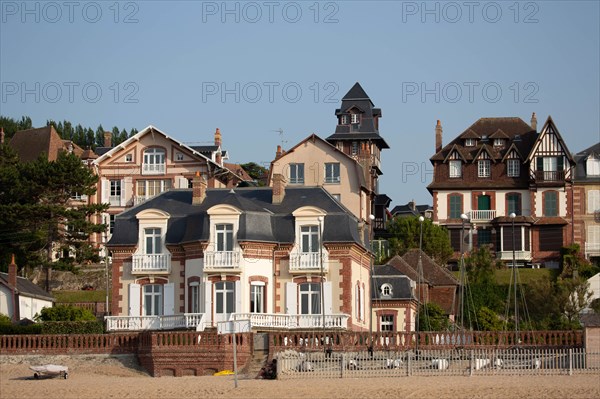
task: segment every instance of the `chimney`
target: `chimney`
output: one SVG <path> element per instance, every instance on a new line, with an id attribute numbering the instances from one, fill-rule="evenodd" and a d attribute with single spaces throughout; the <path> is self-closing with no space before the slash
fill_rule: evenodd
<path id="1" fill-rule="evenodd" d="M 274 174 L 272 178 L 273 183 L 272 190 L 272 204 L 281 204 L 285 196 L 285 187 L 287 182 L 282 174 Z"/>
<path id="2" fill-rule="evenodd" d="M 0 127 L 0 145 L 3 145 L 5 140 L 5 135 L 3 127 Z"/>
<path id="3" fill-rule="evenodd" d="M 104 136 L 103 134 L 104 140 L 104 147 L 108 147 L 108 148 L 112 147 L 112 132 L 104 132 Z"/>
<path id="4" fill-rule="evenodd" d="M 17 287 L 17 266 L 15 262 L 15 257 L 13 253 L 11 262 L 8 267 L 8 282 L 15 290 Z"/>
<path id="5" fill-rule="evenodd" d="M 413 211 L 417 210 L 416 209 L 416 203 L 413 198 L 413 201 L 412 199 L 410 203 L 409 201 L 409 208 Z"/>
<path id="6" fill-rule="evenodd" d="M 435 152 L 438 153 L 442 148 L 442 126 L 440 120 L 437 120 L 437 123 L 435 129 Z"/>
<path id="7" fill-rule="evenodd" d="M 206 192 L 207 184 L 205 180 L 201 175 L 199 171 L 197 171 L 192 181 L 192 205 L 199 205 L 203 202 L 206 197 Z"/>
<path id="8" fill-rule="evenodd" d="M 279 159 L 283 154 L 283 151 L 281 145 L 277 145 L 276 155 L 275 159 Z"/>
<path id="9" fill-rule="evenodd" d="M 537 120 L 535 112 L 532 113 L 531 122 L 531 128 L 535 131 L 537 132 Z"/>
<path id="10" fill-rule="evenodd" d="M 221 135 L 220 130 L 218 127 L 214 135 L 214 145 L 218 147 L 215 159 L 217 164 L 222 165 L 222 155 L 221 151 L 222 139 Z"/>

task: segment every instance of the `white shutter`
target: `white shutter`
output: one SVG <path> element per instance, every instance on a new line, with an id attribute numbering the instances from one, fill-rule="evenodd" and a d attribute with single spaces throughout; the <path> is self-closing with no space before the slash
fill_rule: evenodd
<path id="1" fill-rule="evenodd" d="M 297 284 L 289 281 L 286 285 L 286 314 L 293 314 L 293 315 L 297 314 Z"/>
<path id="2" fill-rule="evenodd" d="M 205 319 L 206 323 L 207 323 L 211 324 L 212 318 L 212 284 L 210 281 L 206 281 L 204 285 L 204 296 L 205 300 L 204 307 Z"/>
<path id="3" fill-rule="evenodd" d="M 182 176 L 178 176 L 177 179 L 177 188 L 183 188 L 187 189 L 188 187 L 188 179 Z"/>
<path id="4" fill-rule="evenodd" d="M 140 316 L 141 314 L 140 304 L 141 294 L 141 287 L 139 284 L 131 283 L 129 286 L 129 316 Z"/>
<path id="5" fill-rule="evenodd" d="M 121 192 L 120 199 L 120 206 L 126 206 L 126 202 L 125 189 L 126 184 L 124 179 L 123 178 L 120 182 L 120 187 L 121 189 L 120 194 Z"/>
<path id="6" fill-rule="evenodd" d="M 241 282 L 242 281 L 239 280 L 235 281 L 235 306 L 234 313 L 241 313 L 242 311 L 242 293 Z"/>
<path id="7" fill-rule="evenodd" d="M 131 176 L 127 176 L 122 180 L 121 185 L 121 202 L 122 206 L 126 206 L 129 201 L 132 205 L 133 203 L 133 185 L 132 178 Z"/>
<path id="8" fill-rule="evenodd" d="M 168 283 L 163 285 L 163 315 L 175 315 L 175 302 L 174 283 Z"/>
<path id="9" fill-rule="evenodd" d="M 332 295 L 332 283 L 329 281 L 323 283 L 324 297 L 324 313 L 329 315 L 333 314 Z"/>
<path id="10" fill-rule="evenodd" d="M 358 287 L 359 295 L 359 307 L 358 311 L 359 315 L 359 320 L 363 320 L 364 322 L 364 289 L 359 283 Z"/>
<path id="11" fill-rule="evenodd" d="M 595 210 L 600 210 L 600 190 L 589 190 L 588 192 L 587 213 L 590 214 L 594 214 Z"/>
<path id="12" fill-rule="evenodd" d="M 110 184 L 109 180 L 103 178 L 101 181 L 101 203 L 109 203 L 110 191 Z"/>

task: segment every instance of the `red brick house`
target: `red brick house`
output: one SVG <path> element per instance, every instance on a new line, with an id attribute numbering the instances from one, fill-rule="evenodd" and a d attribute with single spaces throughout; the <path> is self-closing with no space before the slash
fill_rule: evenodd
<path id="1" fill-rule="evenodd" d="M 433 221 L 449 229 L 452 245 L 456 251 L 454 262 L 459 259 L 461 248 L 466 252 L 481 245 L 489 245 L 498 258 L 512 265 L 513 253 L 517 266 L 541 266 L 554 268 L 559 266 L 559 248 L 572 242 L 573 198 L 572 194 L 574 161 L 552 118 L 548 118 L 541 131 L 537 133 L 537 121 L 534 113 L 530 125 L 519 118 L 481 118 L 446 145 L 442 147 L 442 127 L 439 120 L 435 130 L 436 154 L 430 158 L 434 168 L 434 178 L 428 189 L 433 197 Z"/>

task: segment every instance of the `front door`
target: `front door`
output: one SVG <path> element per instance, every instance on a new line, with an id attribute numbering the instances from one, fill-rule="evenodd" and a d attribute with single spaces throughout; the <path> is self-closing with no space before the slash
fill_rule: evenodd
<path id="1" fill-rule="evenodd" d="M 481 195 L 479 196 L 478 197 L 478 210 L 490 210 L 491 208 L 491 199 L 489 195 Z"/>
<path id="2" fill-rule="evenodd" d="M 230 315 L 234 312 L 235 306 L 235 283 L 230 281 L 223 281 L 215 283 L 215 316 L 216 322 L 229 321 Z"/>

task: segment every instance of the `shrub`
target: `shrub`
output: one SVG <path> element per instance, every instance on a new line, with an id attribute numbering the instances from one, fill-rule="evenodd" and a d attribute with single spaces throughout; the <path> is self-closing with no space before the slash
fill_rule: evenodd
<path id="1" fill-rule="evenodd" d="M 0 323 L 0 335 L 30 335 L 41 334 L 42 328 L 41 324 L 20 325 L 14 324 L 6 324 Z"/>
<path id="2" fill-rule="evenodd" d="M 93 321 L 55 321 L 45 322 L 41 324 L 41 330 L 42 334 L 104 334 L 104 324 L 95 320 Z"/>
<path id="3" fill-rule="evenodd" d="M 40 314 L 37 318 L 43 322 L 54 321 L 95 321 L 96 318 L 92 312 L 86 309 L 75 307 L 68 305 L 58 305 L 51 308 L 43 308 Z"/>

